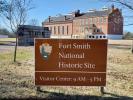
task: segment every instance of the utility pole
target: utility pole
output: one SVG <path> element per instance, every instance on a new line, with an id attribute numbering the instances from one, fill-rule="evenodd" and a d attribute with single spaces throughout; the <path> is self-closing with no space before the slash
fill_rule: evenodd
<path id="1" fill-rule="evenodd" d="M 102 95 L 104 95 L 105 94 L 104 89 L 104 87 L 100 87 L 101 96 Z"/>

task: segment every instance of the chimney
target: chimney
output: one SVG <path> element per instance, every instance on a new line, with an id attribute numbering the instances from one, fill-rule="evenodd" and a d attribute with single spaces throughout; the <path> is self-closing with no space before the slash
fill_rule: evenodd
<path id="1" fill-rule="evenodd" d="M 79 14 L 80 14 L 80 10 L 77 10 L 76 13 Z"/>
<path id="2" fill-rule="evenodd" d="M 66 22 L 67 19 L 67 16 L 64 16 Z"/>
<path id="3" fill-rule="evenodd" d="M 114 11 L 114 3 L 112 6 L 112 11 Z"/>
<path id="4" fill-rule="evenodd" d="M 51 16 L 49 16 L 48 21 L 51 22 Z"/>
<path id="5" fill-rule="evenodd" d="M 80 16 L 80 10 L 78 10 L 72 13 L 73 17 L 77 17 Z"/>
<path id="6" fill-rule="evenodd" d="M 80 10 L 77 10 L 75 15 L 76 17 L 80 16 Z"/>

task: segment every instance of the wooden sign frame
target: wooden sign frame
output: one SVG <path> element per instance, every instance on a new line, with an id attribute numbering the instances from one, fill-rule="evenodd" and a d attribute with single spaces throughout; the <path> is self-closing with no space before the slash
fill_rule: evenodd
<path id="1" fill-rule="evenodd" d="M 46 39 L 42 38 L 44 39 L 35 39 L 35 85 L 42 86 L 49 86 L 47 85 L 54 86 L 106 86 L 106 78 L 107 58 L 107 48 L 108 40 L 106 39 L 58 39 Z"/>

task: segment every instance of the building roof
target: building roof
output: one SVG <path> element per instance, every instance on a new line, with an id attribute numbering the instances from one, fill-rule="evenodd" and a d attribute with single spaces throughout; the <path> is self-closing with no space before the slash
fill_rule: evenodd
<path id="1" fill-rule="evenodd" d="M 71 15 L 59 15 L 61 16 L 54 17 L 50 17 L 50 21 L 53 22 L 66 21 L 67 20 L 68 21 L 72 21 L 73 20 L 73 16 Z M 43 22 L 49 22 L 49 18 L 48 18 Z M 65 18 L 66 16 L 66 20 Z"/>
<path id="2" fill-rule="evenodd" d="M 94 15 L 94 17 L 107 16 L 112 12 L 112 9 L 104 9 L 102 10 L 98 10 L 100 11 L 94 10 L 95 11 L 92 10 L 88 12 L 84 13 L 80 13 L 82 14 L 80 15 L 76 17 L 75 18 L 72 14 L 70 15 L 63 15 L 55 17 L 50 17 L 50 19 L 48 17 L 44 22 L 44 23 L 48 23 L 49 21 L 50 20 L 50 22 L 56 22 L 67 21 L 71 21 L 76 18 L 90 17 L 93 17 Z M 66 16 L 66 20 L 65 18 Z"/>
<path id="3" fill-rule="evenodd" d="M 107 16 L 113 11 L 110 9 L 106 10 L 102 10 L 98 11 L 91 11 L 86 13 L 81 16 L 80 16 L 76 18 L 87 17 L 96 17 Z"/>
<path id="4" fill-rule="evenodd" d="M 29 25 L 19 25 L 19 28 L 23 29 L 21 28 L 28 29 L 41 30 L 48 30 L 48 28 L 46 27 L 37 26 Z"/>

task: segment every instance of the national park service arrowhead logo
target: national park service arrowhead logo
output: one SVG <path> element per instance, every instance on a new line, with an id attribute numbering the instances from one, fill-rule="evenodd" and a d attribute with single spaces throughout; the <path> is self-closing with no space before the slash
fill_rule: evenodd
<path id="1" fill-rule="evenodd" d="M 47 43 L 42 43 L 44 44 L 40 45 L 40 52 L 42 56 L 45 60 L 47 60 L 52 51 L 52 46 L 51 46 Z"/>

